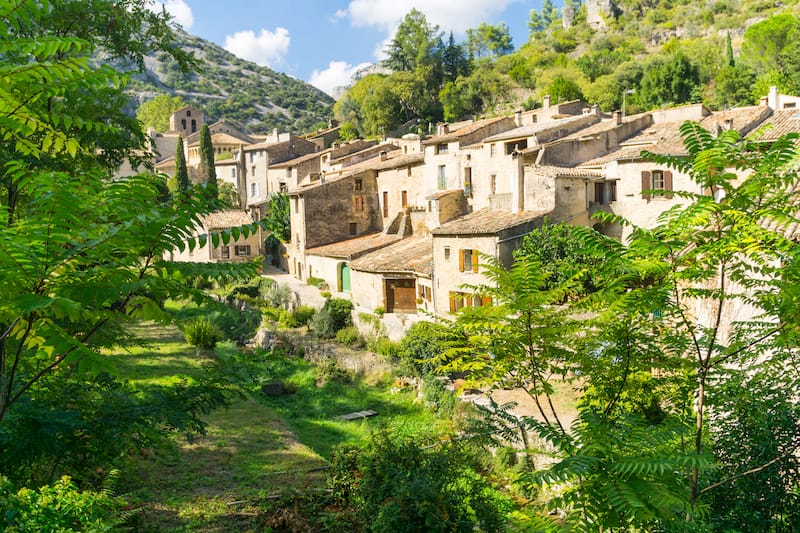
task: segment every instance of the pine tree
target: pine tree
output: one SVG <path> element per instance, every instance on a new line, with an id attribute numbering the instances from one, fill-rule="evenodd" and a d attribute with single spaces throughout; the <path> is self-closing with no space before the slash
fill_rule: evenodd
<path id="1" fill-rule="evenodd" d="M 203 124 L 200 134 L 200 153 L 201 157 L 200 168 L 201 179 L 208 185 L 210 197 L 213 199 L 217 199 L 217 180 L 214 161 L 214 154 L 210 131 L 207 125 Z"/>
<path id="2" fill-rule="evenodd" d="M 190 185 L 187 166 L 184 151 L 184 145 L 182 135 L 178 140 L 175 159 L 176 169 L 175 177 L 176 191 L 175 189 L 176 196 L 183 196 L 189 191 Z"/>

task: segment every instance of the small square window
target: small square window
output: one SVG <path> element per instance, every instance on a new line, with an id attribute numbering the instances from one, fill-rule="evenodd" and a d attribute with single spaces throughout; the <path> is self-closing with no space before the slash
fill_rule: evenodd
<path id="1" fill-rule="evenodd" d="M 226 259 L 230 258 L 230 247 L 228 246 L 222 246 L 220 250 L 220 256 L 222 259 Z"/>
<path id="2" fill-rule="evenodd" d="M 350 236 L 354 236 L 358 235 L 358 224 L 355 222 L 350 222 L 349 225 L 349 234 Z"/>
<path id="3" fill-rule="evenodd" d="M 450 247 L 446 247 L 448 246 L 444 247 L 444 259 L 447 261 L 449 261 L 450 257 Z"/>
<path id="4" fill-rule="evenodd" d="M 250 256 L 251 254 L 251 249 L 250 245 L 236 245 L 234 248 L 234 252 L 235 256 Z"/>

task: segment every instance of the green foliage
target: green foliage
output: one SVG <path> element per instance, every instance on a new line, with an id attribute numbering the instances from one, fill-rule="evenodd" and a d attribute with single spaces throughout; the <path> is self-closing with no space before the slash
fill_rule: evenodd
<path id="1" fill-rule="evenodd" d="M 424 14 L 416 9 L 412 9 L 403 18 L 386 50 L 387 58 L 384 63 L 388 68 L 398 71 L 414 71 L 420 66 L 429 66 L 440 60 L 442 41 L 438 26 L 432 25 L 428 22 Z"/>
<path id="2" fill-rule="evenodd" d="M 389 359 L 394 359 L 400 354 L 400 344 L 391 340 L 386 335 L 379 335 L 368 340 L 367 345 L 367 349 L 385 357 Z"/>
<path id="3" fill-rule="evenodd" d="M 495 25 L 488 24 L 484 22 L 480 24 L 477 28 L 467 29 L 467 48 L 471 57 L 478 59 L 484 56 L 500 56 L 508 54 L 514 50 L 508 26 L 503 23 Z"/>
<path id="4" fill-rule="evenodd" d="M 404 374 L 416 377 L 422 377 L 433 373 L 441 356 L 448 348 L 452 340 L 449 328 L 445 325 L 433 322 L 422 321 L 412 325 L 406 333 L 402 340 L 399 356 L 400 360 L 399 371 Z"/>
<path id="5" fill-rule="evenodd" d="M 7 533 L 18 533 L 40 531 L 77 532 L 95 533 L 114 531 L 123 526 L 121 518 L 124 501 L 111 495 L 107 489 L 98 492 L 81 491 L 69 477 L 65 476 L 50 485 L 45 485 L 35 490 L 24 488 L 16 490 L 6 478 L 0 478 L 0 507 L 5 511 L 0 517 L 0 525 Z"/>
<path id="6" fill-rule="evenodd" d="M 335 324 L 329 309 L 324 307 L 316 312 L 309 322 L 308 324 L 310 329 L 317 337 L 325 339 L 330 339 L 335 337 L 338 330 Z"/>
<path id="7" fill-rule="evenodd" d="M 330 314 L 333 325 L 336 331 L 348 326 L 352 325 L 352 317 L 351 313 L 353 308 L 353 303 L 349 300 L 338 298 L 329 298 L 325 303 L 322 310 L 327 310 Z"/>
<path id="8" fill-rule="evenodd" d="M 360 335 L 358 329 L 354 326 L 349 326 L 344 328 L 343 328 L 336 332 L 336 339 L 339 343 L 350 346 L 357 344 L 360 340 Z"/>
<path id="9" fill-rule="evenodd" d="M 460 77 L 454 82 L 447 82 L 440 91 L 439 96 L 443 107 L 445 120 L 458 120 L 470 114 L 477 114 L 486 109 L 492 109 L 496 106 L 507 96 L 511 89 L 511 85 L 507 77 L 492 69 L 486 68 L 478 68 L 470 76 Z"/>
<path id="10" fill-rule="evenodd" d="M 721 68 L 716 77 L 714 89 L 714 103 L 719 108 L 739 107 L 753 104 L 752 89 L 756 79 L 755 74 L 748 66 L 743 65 L 741 66 L 728 66 Z"/>
<path id="11" fill-rule="evenodd" d="M 506 515 L 510 510 L 510 502 L 489 486 L 483 478 L 470 468 L 466 455 L 453 444 L 425 449 L 418 439 L 396 436 L 386 430 L 372 435 L 364 448 L 347 447 L 339 448 L 333 454 L 329 484 L 343 505 L 355 509 L 361 523 L 370 531 L 473 531 L 477 529 L 485 531 L 499 531 L 503 529 Z"/>
<path id="12" fill-rule="evenodd" d="M 228 182 L 220 182 L 218 188 L 218 197 L 221 209 L 236 209 L 240 207 L 241 202 L 241 198 L 234 185 Z"/>
<path id="13" fill-rule="evenodd" d="M 574 100 L 584 98 L 581 90 L 577 83 L 562 76 L 558 76 L 546 87 L 546 94 L 549 94 L 555 103 Z"/>
<path id="14" fill-rule="evenodd" d="M 261 298 L 265 305 L 272 307 L 289 309 L 295 297 L 294 292 L 288 284 L 272 282 L 263 284 L 259 287 L 259 291 Z"/>
<path id="15" fill-rule="evenodd" d="M 745 32 L 742 50 L 742 59 L 760 73 L 775 69 L 781 72 L 785 69 L 784 52 L 796 39 L 800 24 L 792 13 L 781 13 L 749 26 Z"/>
<path id="16" fill-rule="evenodd" d="M 307 284 L 321 289 L 323 288 L 327 288 L 327 284 L 323 278 L 320 278 L 311 276 L 307 280 Z"/>
<path id="17" fill-rule="evenodd" d="M 183 326 L 183 332 L 188 344 L 198 349 L 213 349 L 221 338 L 222 334 L 209 318 L 200 317 L 191 321 Z"/>
<path id="18" fill-rule="evenodd" d="M 310 306 L 299 305 L 293 312 L 294 319 L 299 326 L 307 325 L 313 317 L 316 312 L 316 309 Z"/>
<path id="19" fill-rule="evenodd" d="M 183 137 L 181 135 L 178 140 L 175 157 L 175 163 L 176 171 L 174 178 L 175 184 L 174 195 L 181 200 L 180 201 L 188 195 L 191 188 L 184 149 Z"/>
<path id="20" fill-rule="evenodd" d="M 152 99 L 143 102 L 137 110 L 136 114 L 137 118 L 145 128 L 150 127 L 154 128 L 156 132 L 165 132 L 169 131 L 169 119 L 171 114 L 187 105 L 181 97 L 167 94 L 159 94 Z"/>
<path id="21" fill-rule="evenodd" d="M 217 188 L 217 179 L 215 165 L 214 149 L 212 143 L 210 131 L 208 125 L 204 123 L 200 132 L 200 157 L 201 159 L 199 169 L 200 178 L 202 182 L 206 183 L 209 188 L 209 194 L 213 200 L 215 205 L 218 193 Z"/>
<path id="22" fill-rule="evenodd" d="M 453 392 L 447 390 L 442 381 L 428 375 L 424 380 L 423 385 L 423 398 L 426 406 L 440 416 L 449 418 L 453 416 L 457 400 Z"/>
<path id="23" fill-rule="evenodd" d="M 640 88 L 636 95 L 637 102 L 647 109 L 669 105 L 675 105 L 689 102 L 699 82 L 697 70 L 683 53 L 678 52 L 664 59 L 654 60 L 645 71 L 642 77 Z"/>
<path id="24" fill-rule="evenodd" d="M 279 239 L 283 242 L 289 242 L 291 238 L 290 213 L 289 198 L 286 193 L 273 193 L 270 194 L 267 214 L 264 219 L 267 228 Z"/>

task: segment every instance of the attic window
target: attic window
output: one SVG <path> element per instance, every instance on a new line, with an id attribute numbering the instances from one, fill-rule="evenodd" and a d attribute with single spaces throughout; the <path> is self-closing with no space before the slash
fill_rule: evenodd
<path id="1" fill-rule="evenodd" d="M 440 143 L 436 145 L 435 153 L 438 155 L 443 155 L 448 153 L 448 144 L 446 143 Z"/>

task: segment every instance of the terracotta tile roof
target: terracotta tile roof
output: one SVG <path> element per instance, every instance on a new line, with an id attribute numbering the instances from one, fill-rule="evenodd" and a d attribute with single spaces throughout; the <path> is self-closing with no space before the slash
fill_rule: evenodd
<path id="1" fill-rule="evenodd" d="M 401 238 L 395 234 L 389 235 L 381 233 L 374 233 L 354 238 L 305 250 L 307 255 L 312 255 L 339 258 L 350 260 L 396 242 Z"/>
<path id="2" fill-rule="evenodd" d="M 537 165 L 532 167 L 533 172 L 553 177 L 603 177 L 603 173 L 598 170 L 590 168 L 569 167 L 565 167 L 542 165 Z"/>
<path id="3" fill-rule="evenodd" d="M 207 230 L 228 228 L 240 226 L 254 223 L 253 218 L 248 212 L 237 210 L 228 210 L 211 213 L 202 217 L 203 227 Z"/>
<path id="4" fill-rule="evenodd" d="M 790 133 L 800 132 L 800 110 L 796 109 L 784 109 L 774 111 L 771 117 L 764 121 L 762 124 L 751 136 L 754 140 L 769 141 L 773 141 L 783 135 Z"/>
<path id="5" fill-rule="evenodd" d="M 212 145 L 221 144 L 227 144 L 236 145 L 243 144 L 244 140 L 229 133 L 218 132 L 211 134 Z M 188 147 L 192 147 L 199 146 L 199 138 L 194 141 L 188 144 Z"/>
<path id="6" fill-rule="evenodd" d="M 542 132 L 576 122 L 585 121 L 587 115 L 579 115 L 547 121 L 539 122 L 529 125 L 518 127 L 489 137 L 483 140 L 484 143 L 513 139 L 517 139 L 530 137 Z"/>
<path id="7" fill-rule="evenodd" d="M 330 161 L 332 165 L 344 160 L 356 157 L 370 152 L 374 152 L 376 158 L 380 153 L 382 151 L 386 151 L 387 153 L 395 151 L 399 149 L 399 147 L 390 143 L 382 143 L 380 144 L 375 144 L 354 152 L 343 155 Z"/>
<path id="8" fill-rule="evenodd" d="M 413 165 L 424 164 L 424 154 L 420 153 L 414 154 L 401 154 L 398 152 L 393 152 L 387 155 L 387 159 L 376 164 L 372 168 L 379 171 L 408 166 L 409 165 Z M 391 157 L 388 156 L 395 153 L 398 154 Z"/>
<path id="9" fill-rule="evenodd" d="M 436 200 L 458 193 L 463 194 L 463 189 L 452 189 L 450 190 L 445 190 L 434 193 L 426 197 L 427 200 Z"/>
<path id="10" fill-rule="evenodd" d="M 508 117 L 503 116 L 478 120 L 473 122 L 469 122 L 465 125 L 460 127 L 454 131 L 438 136 L 434 136 L 424 141 L 423 144 L 435 144 L 457 140 L 461 137 L 474 133 L 485 127 L 486 127 L 503 120 L 510 120 Z"/>
<path id="11" fill-rule="evenodd" d="M 292 139 L 278 142 L 267 141 L 251 144 L 243 147 L 243 151 L 247 152 L 251 151 L 260 150 L 265 150 L 269 151 L 274 148 L 288 144 L 294 142 Z"/>
<path id="12" fill-rule="evenodd" d="M 432 234 L 437 235 L 489 235 L 524 224 L 548 214 L 551 210 L 539 211 L 522 211 L 514 213 L 509 211 L 493 210 L 489 208 L 484 208 L 444 224 L 438 228 L 432 230 Z"/>
<path id="13" fill-rule="evenodd" d="M 571 140 L 576 139 L 580 139 L 591 136 L 610 131 L 619 126 L 614 118 L 610 118 L 608 119 L 604 119 L 599 122 L 564 137 L 563 139 L 567 139 Z M 633 115 L 629 115 L 621 119 L 621 123 L 624 124 L 638 120 L 650 113 L 648 112 Z"/>
<path id="14" fill-rule="evenodd" d="M 322 151 L 312 153 L 304 155 L 285 161 L 271 165 L 270 164 L 270 168 L 283 168 L 298 165 L 315 158 L 319 158 L 323 155 L 330 152 L 330 148 Z"/>
<path id="15" fill-rule="evenodd" d="M 621 143 L 620 148 L 603 156 L 582 163 L 579 167 L 600 167 L 607 163 L 617 160 L 633 160 L 640 159 L 643 150 L 662 155 L 687 155 L 680 132 L 681 122 L 666 122 L 651 125 Z M 761 106 L 749 106 L 711 114 L 698 121 L 701 126 L 712 131 L 718 127 L 732 127 L 741 133 L 745 134 L 762 121 L 769 113 L 768 109 Z"/>
<path id="16" fill-rule="evenodd" d="M 432 274 L 432 263 L 433 255 L 431 234 L 419 236 L 413 236 L 365 255 L 350 263 L 350 268 L 354 270 L 379 273 L 413 273 L 429 278 Z"/>

